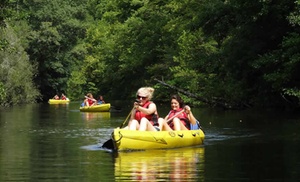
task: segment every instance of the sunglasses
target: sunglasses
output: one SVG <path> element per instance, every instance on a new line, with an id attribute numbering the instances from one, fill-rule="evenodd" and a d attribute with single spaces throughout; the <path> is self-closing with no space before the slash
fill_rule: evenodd
<path id="1" fill-rule="evenodd" d="M 142 99 L 144 100 L 148 97 L 144 97 L 137 95 L 137 99 L 143 98 Z"/>

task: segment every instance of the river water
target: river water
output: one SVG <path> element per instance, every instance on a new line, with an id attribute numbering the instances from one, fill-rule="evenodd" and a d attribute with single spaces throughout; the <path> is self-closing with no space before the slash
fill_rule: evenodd
<path id="1" fill-rule="evenodd" d="M 113 128 L 118 127 L 125 119 L 131 109 L 131 106 L 123 107 L 121 111 L 113 110 L 109 113 L 84 113 L 79 111 L 80 103 L 72 102 L 68 105 L 33 104 L 0 109 L 0 181 L 140 181 L 144 180 L 153 181 L 298 181 L 300 177 L 300 115 L 296 113 L 287 113 L 276 111 L 253 111 L 249 110 L 243 111 L 226 111 L 217 109 L 201 108 L 193 108 L 193 113 L 200 121 L 206 135 L 204 145 L 196 147 L 166 150 L 156 150 L 133 152 L 122 152 L 116 153 L 100 148 L 102 144 L 108 140 Z M 160 116 L 166 116 L 169 105 L 159 107 Z"/>

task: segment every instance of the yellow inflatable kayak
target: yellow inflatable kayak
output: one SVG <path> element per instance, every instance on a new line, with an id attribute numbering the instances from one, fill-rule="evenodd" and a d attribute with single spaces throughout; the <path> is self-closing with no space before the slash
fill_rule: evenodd
<path id="1" fill-rule="evenodd" d="M 49 99 L 48 103 L 51 104 L 69 104 L 70 100 L 59 100 L 53 99 Z"/>
<path id="2" fill-rule="evenodd" d="M 80 111 L 85 112 L 108 112 L 110 109 L 111 105 L 110 103 L 106 103 L 104 104 L 96 105 L 92 106 L 88 106 L 80 107 Z"/>
<path id="3" fill-rule="evenodd" d="M 200 129 L 196 130 L 170 131 L 135 131 L 123 129 L 114 129 L 112 136 L 112 142 L 113 146 L 110 146 L 115 150 L 121 151 L 126 150 L 136 150 L 159 149 L 164 149 L 185 147 L 201 145 L 203 144 L 205 136 L 204 132 Z M 109 141 L 104 145 L 109 147 Z"/>

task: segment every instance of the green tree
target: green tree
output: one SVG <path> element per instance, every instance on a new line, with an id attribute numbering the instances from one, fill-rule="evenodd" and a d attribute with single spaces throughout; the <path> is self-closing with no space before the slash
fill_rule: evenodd
<path id="1" fill-rule="evenodd" d="M 254 1 L 238 0 L 227 1 L 221 0 L 186 1 L 174 0 L 165 1 L 157 0 L 150 1 L 136 0 L 101 1 L 89 0 L 89 11 L 95 20 L 88 30 L 84 46 L 89 56 L 85 56 L 84 61 L 80 68 L 75 70 L 70 83 L 78 83 L 72 85 L 85 90 L 99 90 L 110 93 L 112 97 L 126 99 L 140 86 L 149 85 L 157 87 L 157 94 L 164 97 L 170 92 L 156 83 L 153 78 L 162 78 L 169 83 L 185 90 L 195 93 L 204 98 L 221 102 L 228 107 L 237 106 L 244 106 L 275 103 L 280 104 L 283 95 L 298 96 L 298 78 L 296 74 L 298 65 L 297 58 L 297 48 L 292 47 L 298 45 L 299 14 L 297 1 L 268 1 L 258 0 Z"/>
<path id="2" fill-rule="evenodd" d="M 84 55 L 79 55 L 85 52 L 81 45 L 85 35 L 89 17 L 86 8 L 87 1 L 74 1 L 68 0 L 62 1 L 58 0 L 48 1 L 40 1 L 31 0 L 23 2 L 22 7 L 31 14 L 28 19 L 29 23 L 33 30 L 29 38 L 30 41 L 28 51 L 30 58 L 33 63 L 38 65 L 38 75 L 35 81 L 39 87 L 44 99 L 46 100 L 50 98 L 55 94 L 60 93 L 64 93 L 68 90 L 67 83 L 71 74 L 72 70 L 76 70 L 80 64 Z"/>
<path id="3" fill-rule="evenodd" d="M 4 106 L 20 104 L 35 102 L 35 101 L 40 95 L 33 81 L 35 75 L 35 68 L 30 62 L 27 54 L 22 46 L 21 40 L 17 36 L 14 29 L 7 23 L 6 28 L 0 28 L 0 40 L 5 43 L 5 47 L 1 48 L 0 51 L 0 95 L 1 105 Z"/>
<path id="4" fill-rule="evenodd" d="M 286 35 L 294 29 L 288 21 L 287 18 L 295 7 L 294 1 L 238 1 L 240 0 L 226 1 L 217 0 L 209 1 L 202 1 L 199 13 L 196 17 L 198 26 L 202 27 L 203 31 L 206 36 L 210 36 L 216 40 L 218 44 L 218 49 L 217 54 L 211 56 L 215 57 L 217 68 L 216 77 L 215 81 L 219 86 L 216 91 L 224 94 L 223 97 L 227 102 L 232 101 L 235 103 L 262 104 L 274 103 L 281 100 L 280 92 L 269 85 L 264 78 L 265 73 L 264 67 L 258 67 L 256 62 L 263 55 L 267 55 L 273 50 L 277 50 L 281 45 Z M 269 71 L 273 71 L 271 67 L 274 62 L 269 61 Z M 220 95 L 212 91 L 212 94 Z M 276 75 L 280 77 L 285 75 Z"/>

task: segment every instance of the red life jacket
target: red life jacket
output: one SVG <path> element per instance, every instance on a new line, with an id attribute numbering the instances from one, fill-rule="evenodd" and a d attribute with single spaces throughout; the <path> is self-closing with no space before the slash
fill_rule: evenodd
<path id="1" fill-rule="evenodd" d="M 89 103 L 89 107 L 90 106 L 94 104 L 94 101 L 92 99 L 88 99 L 87 102 Z"/>
<path id="2" fill-rule="evenodd" d="M 144 113 L 138 110 L 136 110 L 135 115 L 134 119 L 135 118 L 138 122 L 139 121 L 144 117 L 148 119 L 150 121 L 152 121 L 154 115 L 155 115 L 157 116 L 157 112 L 153 113 L 154 114 L 147 115 Z M 149 106 L 152 102 L 149 101 L 147 102 L 142 106 L 140 107 L 146 108 L 150 107 Z"/>
<path id="3" fill-rule="evenodd" d="M 186 113 L 184 112 L 181 113 L 175 117 L 179 118 L 184 125 L 187 129 L 190 129 L 190 126 L 188 117 Z M 181 108 L 177 110 L 171 110 L 168 115 L 168 119 L 171 118 L 179 112 L 183 110 L 183 108 Z M 173 130 L 174 128 L 173 122 L 172 121 L 169 125 Z"/>

